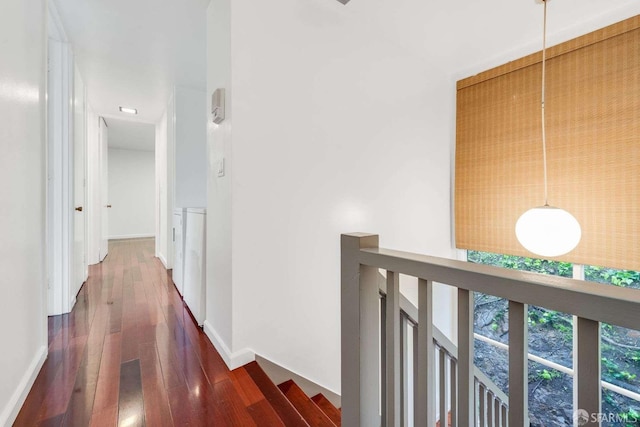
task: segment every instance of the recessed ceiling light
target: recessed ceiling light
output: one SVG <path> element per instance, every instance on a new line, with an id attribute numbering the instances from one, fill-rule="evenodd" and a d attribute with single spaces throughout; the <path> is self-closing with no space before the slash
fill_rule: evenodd
<path id="1" fill-rule="evenodd" d="M 137 109 L 125 107 L 120 106 L 119 109 L 121 112 L 131 114 L 137 114 Z"/>

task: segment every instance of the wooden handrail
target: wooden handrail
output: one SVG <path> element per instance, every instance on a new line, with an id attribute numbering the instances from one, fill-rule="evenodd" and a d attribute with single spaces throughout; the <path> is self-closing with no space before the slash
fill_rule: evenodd
<path id="1" fill-rule="evenodd" d="M 612 286 L 561 277 L 507 269 L 479 264 L 381 248 L 361 249 L 358 261 L 363 265 L 371 266 L 468 290 L 500 297 L 512 301 L 539 306 L 596 321 L 608 323 L 636 330 L 640 324 L 640 294 L 639 290 Z"/>
<path id="2" fill-rule="evenodd" d="M 402 310 L 417 321 L 417 361 L 419 368 L 414 393 L 420 405 L 416 406 L 417 425 L 435 426 L 435 387 L 427 373 L 432 373 L 435 365 L 434 348 L 429 344 L 436 334 L 432 319 L 433 283 L 441 283 L 458 288 L 458 328 L 457 365 L 451 375 L 455 380 L 452 395 L 457 408 L 450 413 L 455 424 L 464 427 L 474 425 L 477 416 L 490 418 L 492 414 L 477 413 L 475 388 L 477 379 L 473 362 L 473 329 L 474 291 L 507 299 L 510 307 L 509 361 L 509 425 L 525 425 L 528 416 L 527 363 L 527 306 L 530 304 L 578 316 L 575 325 L 577 339 L 574 385 L 576 407 L 592 415 L 601 412 L 599 321 L 634 329 L 640 325 L 640 291 L 552 276 L 517 271 L 453 260 L 379 248 L 377 235 L 358 233 L 342 236 L 342 369 L 343 425 L 375 425 L 379 423 L 379 392 L 377 380 L 381 361 L 388 382 L 399 378 L 397 364 L 399 325 L 395 315 L 406 301 L 399 296 L 397 277 L 402 274 L 419 278 L 419 308 L 411 314 L 411 307 Z M 392 305 L 387 305 L 383 328 L 387 331 L 383 352 L 387 356 L 382 362 L 377 346 L 380 329 L 379 308 L 377 302 L 380 287 L 378 269 L 387 270 L 387 282 L 393 284 Z M 397 427 L 399 418 L 396 414 L 400 405 L 397 395 L 398 385 L 389 383 L 382 397 L 382 407 L 387 409 L 383 425 Z M 486 385 L 481 381 L 480 400 L 485 399 Z M 586 425 L 600 425 L 595 416 Z"/>

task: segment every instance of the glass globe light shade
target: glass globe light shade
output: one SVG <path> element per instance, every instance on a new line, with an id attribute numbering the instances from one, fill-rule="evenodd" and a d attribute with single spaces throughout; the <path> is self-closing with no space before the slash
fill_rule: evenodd
<path id="1" fill-rule="evenodd" d="M 518 241 L 529 251 L 543 257 L 555 257 L 568 253 L 577 246 L 581 238 L 581 228 L 575 217 L 565 210 L 547 205 L 530 209 L 520 216 L 516 224 L 515 230 Z"/>

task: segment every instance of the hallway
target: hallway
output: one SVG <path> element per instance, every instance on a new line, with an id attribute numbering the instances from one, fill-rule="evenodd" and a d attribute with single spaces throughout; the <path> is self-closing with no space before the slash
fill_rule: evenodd
<path id="1" fill-rule="evenodd" d="M 273 424 L 267 421 L 275 415 L 243 367 L 231 373 L 202 331 L 196 327 L 162 264 L 154 255 L 154 239 L 109 241 L 109 254 L 103 263 L 91 266 L 89 278 L 80 291 L 73 312 L 49 318 L 49 355 L 14 425 L 19 426 L 91 426 L 250 425 L 283 425 L 278 421 Z"/>

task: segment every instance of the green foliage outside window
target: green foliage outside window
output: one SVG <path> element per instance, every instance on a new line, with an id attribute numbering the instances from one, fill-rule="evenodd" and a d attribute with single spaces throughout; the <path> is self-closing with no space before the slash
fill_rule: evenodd
<path id="1" fill-rule="evenodd" d="M 601 324 L 602 378 L 606 381 L 640 394 L 640 332 L 607 324 Z M 572 363 L 573 319 L 571 315 L 530 305 L 528 315 L 530 339 L 530 351 L 537 355 L 536 350 L 542 349 L 540 356 L 571 368 Z M 573 265 L 570 263 L 474 251 L 468 251 L 468 261 L 481 264 L 570 278 L 573 274 Z M 507 301 L 488 295 L 476 294 L 476 332 L 502 342 L 508 343 L 508 308 Z M 540 396 L 551 395 L 555 392 L 554 388 L 562 387 L 569 389 L 571 381 L 569 377 L 563 378 L 555 371 L 541 367 L 529 375 L 530 390 L 535 391 L 530 398 L 530 413 L 533 425 L 546 425 L 550 423 L 560 426 L 559 418 L 545 419 L 545 410 L 552 402 L 536 401 Z M 585 280 L 609 285 L 640 289 L 640 272 L 585 265 Z M 619 395 L 606 390 L 603 393 L 603 412 L 619 414 L 630 419 L 640 419 L 637 415 L 640 411 L 640 402 Z M 495 371 L 489 376 L 502 388 L 505 379 L 504 375 Z M 556 405 L 571 407 L 571 398 L 566 402 L 555 402 Z M 550 342 L 554 348 L 551 352 L 544 353 Z M 480 355 L 481 359 L 490 359 L 491 355 Z M 566 425 L 572 425 L 571 420 L 567 418 Z M 602 425 L 619 425 L 606 423 Z"/>

